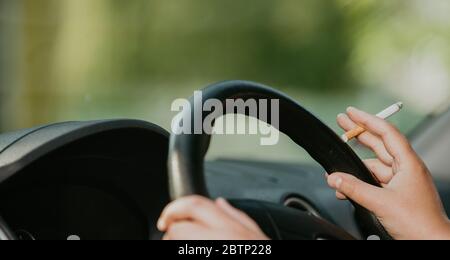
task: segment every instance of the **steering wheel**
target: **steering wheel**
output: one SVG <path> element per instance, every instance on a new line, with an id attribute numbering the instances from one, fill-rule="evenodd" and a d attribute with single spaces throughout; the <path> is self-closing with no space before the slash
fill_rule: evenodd
<path id="1" fill-rule="evenodd" d="M 203 103 L 210 99 L 218 99 L 225 109 L 226 100 L 267 100 L 278 99 L 280 112 L 278 129 L 289 137 L 297 144 L 302 147 L 330 174 L 337 172 L 346 172 L 372 185 L 380 186 L 361 160 L 349 146 L 345 143 L 327 126 L 293 99 L 282 93 L 264 85 L 245 81 L 228 81 L 209 86 L 202 91 Z M 233 200 L 232 204 L 245 212 L 257 222 L 265 233 L 270 237 L 277 240 L 286 239 L 354 239 L 349 234 L 334 225 L 316 217 L 278 205 L 266 202 L 249 200 Z M 168 167 L 171 196 L 174 200 L 184 196 L 197 195 L 208 196 L 204 173 L 204 160 L 210 144 L 211 135 L 204 132 L 200 134 L 172 134 L 170 142 Z M 355 208 L 355 216 L 358 224 L 364 236 L 376 235 L 385 240 L 392 239 L 375 216 L 366 209 L 352 201 Z M 192 118 L 191 126 L 195 126 L 195 113 L 195 109 L 183 111 L 185 118 Z M 208 116 L 213 116 L 211 112 L 201 112 L 202 122 Z M 273 121 L 269 118 L 257 118 L 269 124 Z M 196 105 L 192 97 L 190 103 L 192 109 Z M 248 111 L 234 111 L 249 116 Z"/>

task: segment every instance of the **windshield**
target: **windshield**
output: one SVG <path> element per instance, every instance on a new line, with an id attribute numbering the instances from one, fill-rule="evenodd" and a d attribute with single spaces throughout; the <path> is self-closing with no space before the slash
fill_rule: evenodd
<path id="1" fill-rule="evenodd" d="M 214 82 L 230 79 L 239 79 L 255 81 L 276 87 L 293 97 L 341 134 L 335 123 L 336 115 L 352 105 L 374 113 L 398 101 L 404 101 L 405 109 L 391 120 L 404 132 L 410 132 L 426 115 L 450 99 L 450 1 L 441 0 L 390 0 L 370 1 L 348 0 L 276 0 L 216 1 L 204 0 L 186 1 L 142 0 L 0 0 L 0 130 L 4 132 L 58 121 L 87 120 L 114 118 L 133 118 L 147 120 L 169 129 L 174 115 L 170 106 L 174 99 L 191 96 L 194 91 Z M 211 158 L 224 157 L 296 161 L 310 159 L 285 137 L 275 146 L 261 148 L 255 136 L 222 136 L 214 138 Z"/>

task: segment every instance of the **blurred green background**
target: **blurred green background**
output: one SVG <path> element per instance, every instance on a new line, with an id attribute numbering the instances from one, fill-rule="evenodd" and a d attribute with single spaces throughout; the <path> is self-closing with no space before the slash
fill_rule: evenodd
<path id="1" fill-rule="evenodd" d="M 230 79 L 242 79 L 256 81 L 277 87 L 291 95 L 338 131 L 335 121 L 335 115 L 351 104 L 374 113 L 399 100 L 405 103 L 406 109 L 392 120 L 405 132 L 409 132 L 428 114 L 448 104 L 450 93 L 450 0 L 440 0 L 195 0 L 0 0 L 0 128 L 2 132 L 58 121 L 83 120 L 114 118 L 136 118 L 151 121 L 169 129 L 173 114 L 169 108 L 174 99 L 192 95 L 193 91 L 215 82 Z M 284 160 L 297 160 L 305 157 L 297 153 L 298 149 L 285 138 L 275 147 L 259 147 L 257 137 L 222 136 L 214 139 L 212 157 L 265 158 Z"/>

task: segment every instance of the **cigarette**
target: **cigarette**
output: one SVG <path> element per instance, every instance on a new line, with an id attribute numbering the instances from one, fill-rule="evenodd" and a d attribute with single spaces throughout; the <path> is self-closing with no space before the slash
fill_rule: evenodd
<path id="1" fill-rule="evenodd" d="M 391 117 L 397 113 L 403 108 L 403 102 L 399 102 L 387 108 L 376 115 L 378 117 L 385 120 Z M 355 128 L 342 135 L 342 140 L 347 143 L 348 142 L 354 138 L 358 137 L 358 136 L 367 131 L 367 130 L 360 126 L 359 126 Z"/>

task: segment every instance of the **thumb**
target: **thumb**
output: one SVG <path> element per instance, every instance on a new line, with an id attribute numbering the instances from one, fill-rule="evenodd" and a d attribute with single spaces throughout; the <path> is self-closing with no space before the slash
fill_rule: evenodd
<path id="1" fill-rule="evenodd" d="M 329 176 L 328 181 L 329 186 L 336 190 L 340 193 L 344 195 L 351 200 L 362 206 L 375 214 L 381 210 L 384 201 L 385 194 L 383 189 L 371 185 L 366 183 L 351 175 L 343 173 L 334 173 Z"/>

